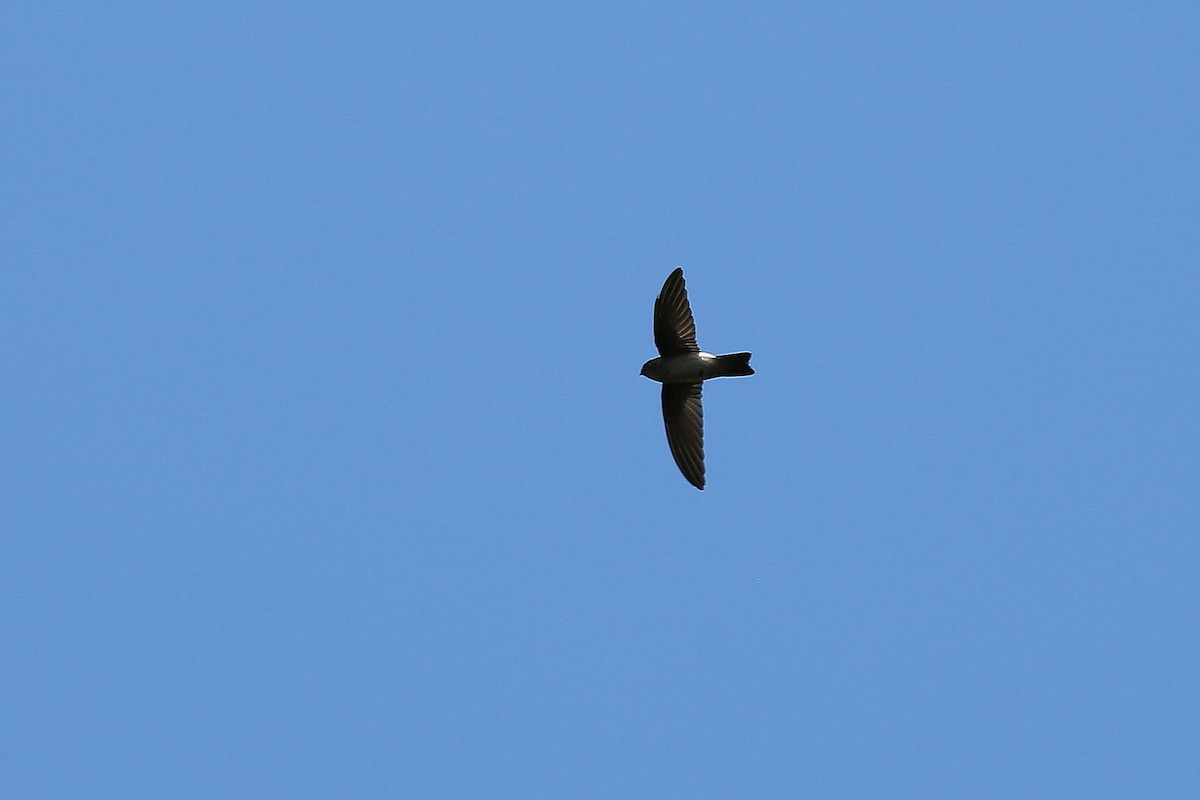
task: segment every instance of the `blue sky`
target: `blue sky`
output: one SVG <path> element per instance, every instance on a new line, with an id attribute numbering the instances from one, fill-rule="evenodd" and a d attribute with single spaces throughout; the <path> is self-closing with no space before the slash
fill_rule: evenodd
<path id="1" fill-rule="evenodd" d="M 1200 788 L 1200 564 L 1198 310 L 1200 303 L 1200 14 L 1193 3 L 198 3 L 14 3 L 0 11 L 1 413 L 0 697 L 4 795 L 25 798 L 1108 798 L 1193 796 Z M 696 492 L 675 470 L 663 436 L 657 386 L 636 374 L 652 351 L 652 299 L 675 266 L 684 266 L 704 349 L 753 351 L 757 375 L 706 388 L 708 490 Z"/>

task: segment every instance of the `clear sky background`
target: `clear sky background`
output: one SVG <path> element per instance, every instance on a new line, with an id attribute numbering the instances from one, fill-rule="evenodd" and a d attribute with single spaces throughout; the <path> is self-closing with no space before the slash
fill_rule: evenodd
<path id="1" fill-rule="evenodd" d="M 0 512 L 0 788 L 10 798 L 1156 798 L 1200 796 L 1200 81 L 1200 8 L 1193 2 L 287 3 L 8 2 L 1 11 Z M 652 299 L 675 266 L 683 265 L 705 350 L 753 350 L 757 375 L 706 387 L 708 489 L 690 488 L 670 460 L 655 385 L 637 374 L 652 350 Z"/>

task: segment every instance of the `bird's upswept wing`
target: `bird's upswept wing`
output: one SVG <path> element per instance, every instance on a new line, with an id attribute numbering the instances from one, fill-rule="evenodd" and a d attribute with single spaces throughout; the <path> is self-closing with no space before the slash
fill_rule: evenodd
<path id="1" fill-rule="evenodd" d="M 682 268 L 676 268 L 666 280 L 655 303 L 654 312 L 654 340 L 660 356 L 667 356 L 699 352 L 696 337 L 695 324 L 686 291 Z"/>

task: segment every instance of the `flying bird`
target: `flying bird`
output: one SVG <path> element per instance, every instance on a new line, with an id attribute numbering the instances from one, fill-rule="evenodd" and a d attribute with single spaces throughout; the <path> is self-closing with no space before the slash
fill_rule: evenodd
<path id="1" fill-rule="evenodd" d="M 705 472 L 703 442 L 702 382 L 711 378 L 754 375 L 749 363 L 752 353 L 746 352 L 724 355 L 715 355 L 701 351 L 697 344 L 694 320 L 686 292 L 682 267 L 675 269 L 666 280 L 655 302 L 653 323 L 655 344 L 660 356 L 645 363 L 639 374 L 662 383 L 662 409 L 667 439 L 673 458 L 684 477 L 694 486 L 702 491 L 705 486 Z"/>

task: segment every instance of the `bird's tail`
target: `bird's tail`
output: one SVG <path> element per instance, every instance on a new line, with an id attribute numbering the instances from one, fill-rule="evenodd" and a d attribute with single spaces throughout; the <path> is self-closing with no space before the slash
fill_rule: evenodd
<path id="1" fill-rule="evenodd" d="M 721 375 L 729 377 L 754 375 L 754 371 L 749 362 L 752 354 L 748 352 L 739 353 L 717 356 L 721 371 Z"/>

